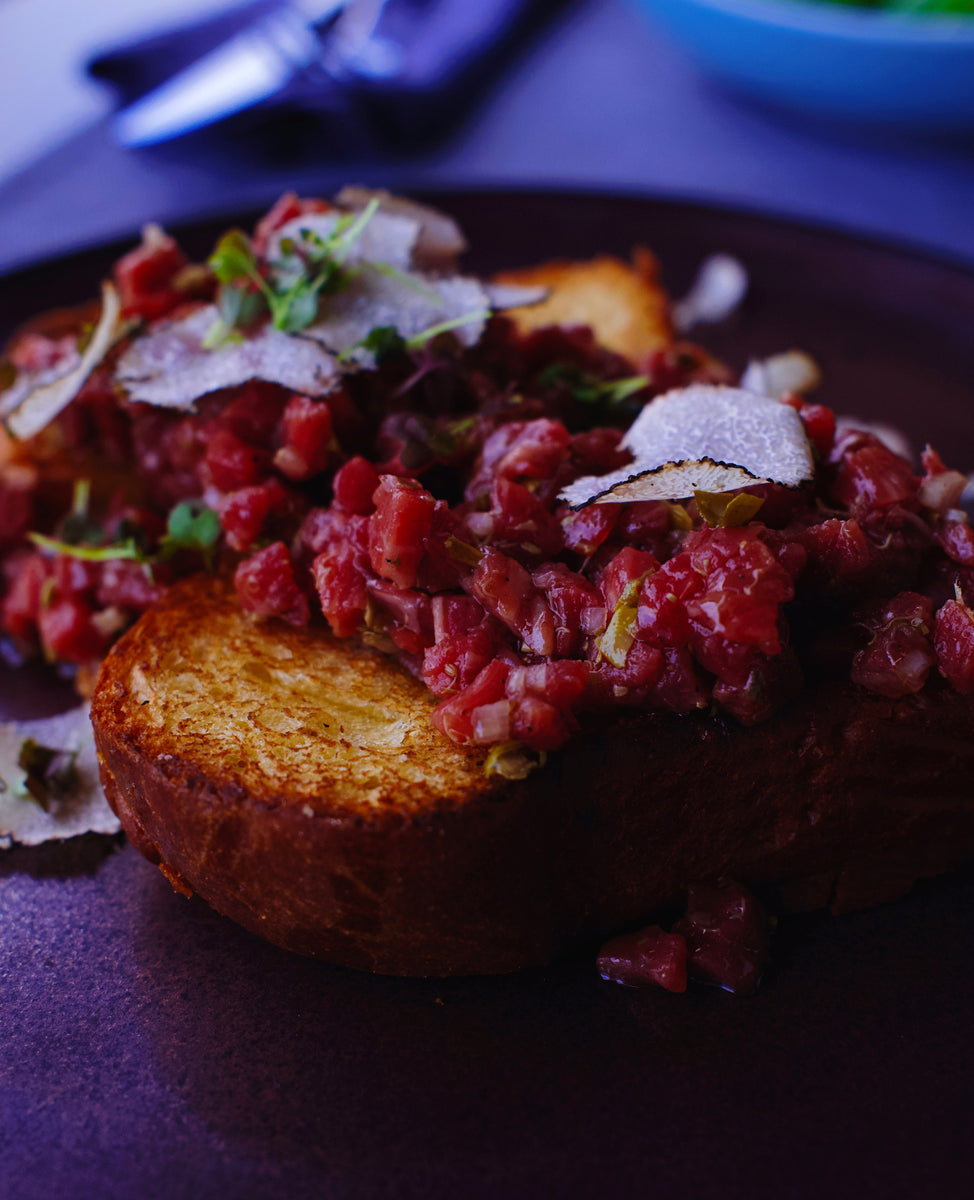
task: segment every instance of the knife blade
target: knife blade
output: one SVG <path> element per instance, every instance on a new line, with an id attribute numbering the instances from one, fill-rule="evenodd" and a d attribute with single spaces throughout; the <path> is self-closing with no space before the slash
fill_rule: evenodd
<path id="1" fill-rule="evenodd" d="M 216 122 L 275 96 L 300 72 L 323 63 L 323 36 L 330 21 L 334 31 L 364 3 L 365 29 L 374 27 L 375 0 L 293 0 L 233 37 L 125 108 L 115 118 L 113 128 L 117 140 L 127 148 L 143 147 L 165 141 Z M 357 28 L 355 21 L 346 26 L 346 37 Z"/>

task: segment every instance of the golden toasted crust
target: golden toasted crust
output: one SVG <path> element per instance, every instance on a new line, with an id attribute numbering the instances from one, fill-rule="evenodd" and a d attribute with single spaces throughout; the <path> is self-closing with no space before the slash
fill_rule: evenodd
<path id="1" fill-rule="evenodd" d="M 901 895 L 917 877 L 947 869 L 974 852 L 974 701 L 942 690 L 892 702 L 835 683 L 808 690 L 794 707 L 762 726 L 744 729 L 714 718 L 638 714 L 588 722 L 569 746 L 529 779 L 501 785 L 484 779 L 481 755 L 458 748 L 428 727 L 430 700 L 396 665 L 321 632 L 252 621 L 239 611 L 226 584 L 199 577 L 177 586 L 158 609 L 145 615 L 107 656 L 93 702 L 92 716 L 106 791 L 132 841 L 182 891 L 194 890 L 221 912 L 286 949 L 384 973 L 425 975 L 498 972 L 546 961 L 568 945 L 646 915 L 694 882 L 722 877 L 786 885 L 797 905 L 851 908 Z"/>
<path id="2" fill-rule="evenodd" d="M 551 325 L 591 327 L 599 344 L 627 358 L 636 366 L 640 366 L 650 354 L 671 344 L 674 338 L 667 295 L 659 283 L 657 260 L 647 249 L 636 248 L 631 265 L 615 257 L 601 256 L 588 261 L 553 261 L 530 268 L 506 271 L 494 277 L 497 283 L 547 288 L 551 291 L 546 300 L 536 305 L 512 309 L 506 313 L 523 333 Z"/>
<path id="3" fill-rule="evenodd" d="M 459 750 L 433 729 L 429 716 L 435 701 L 419 682 L 390 667 L 381 655 L 332 638 L 324 628 L 295 629 L 283 623 L 258 621 L 243 613 L 232 589 L 219 579 L 200 576 L 173 590 L 166 602 L 145 616 L 128 636 L 124 656 L 117 649 L 103 668 L 101 698 L 114 694 L 126 708 L 127 730 L 149 758 L 165 754 L 178 744 L 180 755 L 217 787 L 241 790 L 267 806 L 287 804 L 333 814 L 391 805 L 400 813 L 411 813 L 484 788 L 483 755 Z"/>

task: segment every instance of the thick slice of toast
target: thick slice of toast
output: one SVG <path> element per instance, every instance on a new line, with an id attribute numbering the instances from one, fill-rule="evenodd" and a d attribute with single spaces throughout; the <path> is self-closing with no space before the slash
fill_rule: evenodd
<path id="1" fill-rule="evenodd" d="M 91 711 L 106 791 L 133 843 L 182 890 L 191 890 L 247 928 L 293 951 L 384 973 L 427 975 L 501 972 L 548 960 L 575 942 L 645 916 L 695 882 L 723 877 L 785 885 L 806 904 L 848 908 L 902 894 L 917 877 L 948 869 L 974 852 L 974 702 L 943 689 L 892 702 L 840 683 L 815 688 L 766 724 L 746 729 L 704 714 L 686 717 L 641 714 L 589 721 L 573 741 L 526 781 L 487 779 L 481 751 L 463 751 L 431 728 L 426 690 L 387 659 L 316 630 L 256 622 L 241 612 L 228 583 L 198 576 L 180 584 L 117 643 L 103 667 Z"/>
<path id="2" fill-rule="evenodd" d="M 548 288 L 548 298 L 539 304 L 509 310 L 505 315 L 512 319 L 521 333 L 553 325 L 589 325 L 600 345 L 621 355 L 639 367 L 653 353 L 672 344 L 674 337 L 668 296 L 660 284 L 657 260 L 647 249 L 636 248 L 631 265 L 616 257 L 601 256 L 585 261 L 552 261 L 528 268 L 505 271 L 494 277 L 497 283 Z"/>

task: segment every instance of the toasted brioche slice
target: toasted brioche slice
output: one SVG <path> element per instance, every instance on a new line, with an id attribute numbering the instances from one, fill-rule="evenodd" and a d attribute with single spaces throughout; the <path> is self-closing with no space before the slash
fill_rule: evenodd
<path id="1" fill-rule="evenodd" d="M 694 882 L 722 877 L 787 885 L 805 906 L 854 907 L 902 894 L 917 877 L 947 869 L 974 852 L 974 702 L 943 690 L 891 702 L 840 684 L 819 687 L 765 725 L 745 729 L 706 715 L 684 717 L 638 714 L 588 722 L 573 741 L 530 778 L 515 783 L 487 779 L 481 752 L 461 749 L 431 729 L 426 691 L 389 660 L 318 630 L 255 622 L 240 611 L 228 584 L 199 576 L 179 585 L 120 640 L 104 664 L 91 711 L 105 788 L 132 842 L 182 890 L 197 892 L 215 908 L 268 939 L 297 952 L 379 972 L 422 975 L 501 972 L 548 960 L 575 941 L 644 916 Z"/>
<path id="2" fill-rule="evenodd" d="M 548 288 L 550 295 L 541 303 L 509 310 L 506 315 L 514 320 L 521 333 L 553 325 L 570 326 L 589 325 L 599 344 L 640 365 L 654 352 L 671 344 L 674 338 L 668 297 L 659 282 L 658 262 L 647 249 L 636 248 L 631 265 L 615 257 L 601 256 L 588 261 L 553 261 L 529 268 L 506 271 L 494 277 L 497 283 Z"/>

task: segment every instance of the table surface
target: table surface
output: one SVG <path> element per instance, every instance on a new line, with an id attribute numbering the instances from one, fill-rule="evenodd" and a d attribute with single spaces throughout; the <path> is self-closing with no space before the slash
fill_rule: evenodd
<path id="1" fill-rule="evenodd" d="M 89 55 L 139 32 L 231 5 L 230 0 L 146 0 L 137 7 L 120 0 L 7 0 L 0 8 L 0 109 L 17 117 L 0 125 L 0 270 L 104 239 L 131 235 L 149 218 L 163 223 L 265 203 L 287 187 L 327 191 L 351 179 L 400 187 L 546 185 L 685 197 L 802 219 L 929 248 L 948 257 L 974 262 L 974 155 L 971 141 L 908 138 L 806 122 L 745 103 L 700 75 L 623 0 L 577 0 L 516 58 L 468 121 L 443 144 L 415 158 L 341 160 L 314 142 L 291 153 L 256 136 L 233 139 L 202 135 L 150 149 L 125 152 L 113 142 L 108 117 L 111 98 L 81 68 Z"/>

